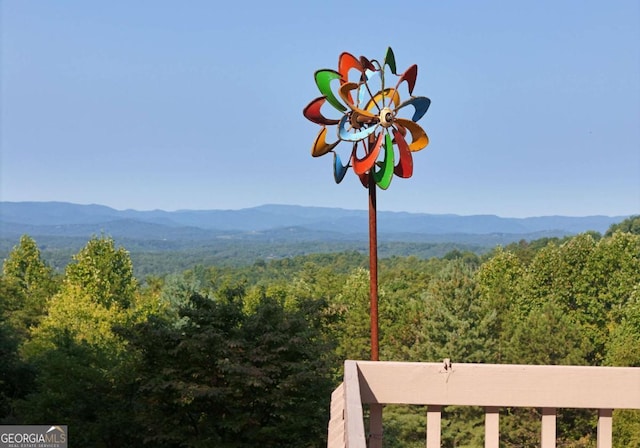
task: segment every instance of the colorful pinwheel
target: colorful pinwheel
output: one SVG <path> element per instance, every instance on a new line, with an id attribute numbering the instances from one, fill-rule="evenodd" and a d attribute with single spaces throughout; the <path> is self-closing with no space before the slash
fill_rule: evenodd
<path id="1" fill-rule="evenodd" d="M 341 183 L 350 165 L 365 187 L 369 186 L 370 175 L 380 188 L 387 189 L 394 174 L 403 178 L 410 178 L 413 172 L 412 152 L 418 151 L 426 147 L 429 141 L 426 133 L 417 122 L 426 112 L 430 104 L 429 98 L 412 96 L 417 74 L 417 65 L 413 65 L 399 76 L 396 71 L 396 63 L 392 49 L 388 48 L 382 65 L 376 60 L 369 60 L 362 55 L 359 59 L 347 52 L 340 54 L 337 71 L 323 68 L 315 72 L 315 81 L 322 95 L 309 103 L 302 113 L 306 118 L 322 127 L 312 146 L 312 156 L 317 157 L 330 153 L 334 154 L 334 176 L 337 183 Z M 340 142 L 351 143 L 351 151 L 346 164 L 335 150 Z M 321 111 L 327 102 L 342 115 L 336 118 L 328 118 Z M 327 142 L 327 127 L 337 126 L 337 141 Z M 399 90 L 405 85 L 410 98 L 402 103 Z M 413 111 L 411 118 L 402 118 L 406 110 Z M 349 76 L 354 74 L 357 78 L 350 80 Z M 337 86 L 337 95 L 332 91 Z"/>

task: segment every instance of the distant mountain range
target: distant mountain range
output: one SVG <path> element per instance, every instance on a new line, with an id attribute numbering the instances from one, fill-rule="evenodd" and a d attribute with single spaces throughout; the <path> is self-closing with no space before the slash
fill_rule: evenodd
<path id="1" fill-rule="evenodd" d="M 238 210 L 122 211 L 100 205 L 82 205 L 59 202 L 0 202 L 0 260 L 5 259 L 24 233 L 34 238 L 47 262 L 60 273 L 77 252 L 94 236 L 109 236 L 132 255 L 135 277 L 142 279 L 149 275 L 161 275 L 171 272 L 180 272 L 198 265 L 252 265 L 255 261 L 295 257 L 310 254 L 345 252 L 368 254 L 368 212 L 364 210 L 277 205 L 268 205 Z M 620 222 L 628 216 L 609 217 L 605 216 L 575 217 L 554 216 L 518 219 L 486 215 L 468 216 L 386 212 L 378 211 L 378 253 L 380 257 L 413 256 L 420 258 L 442 257 L 448 254 L 468 252 L 483 254 L 495 247 L 523 240 L 530 241 L 545 237 L 563 237 L 591 230 L 604 233 L 611 224 Z"/>
<path id="2" fill-rule="evenodd" d="M 237 210 L 208 210 L 152 211 L 118 210 L 102 205 L 83 205 L 61 202 L 0 202 L 0 239 L 15 239 L 22 235 L 54 237 L 89 237 L 102 234 L 130 240 L 199 242 L 223 239 L 266 241 L 318 241 L 365 240 L 368 236 L 368 211 L 285 205 L 267 205 Z M 588 231 L 605 232 L 610 225 L 621 221 L 628 216 L 591 216 L 581 217 L 549 216 L 526 218 L 504 218 L 492 215 L 477 215 L 467 216 L 378 211 L 378 237 L 380 241 L 426 242 L 455 242 L 471 244 L 492 245 L 544 237 L 561 237 Z"/>

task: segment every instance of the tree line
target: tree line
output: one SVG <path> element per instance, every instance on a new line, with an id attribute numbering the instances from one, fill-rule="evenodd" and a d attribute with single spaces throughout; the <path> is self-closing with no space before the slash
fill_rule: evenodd
<path id="1" fill-rule="evenodd" d="M 68 424 L 72 446 L 117 447 L 254 447 L 319 447 L 325 445 L 331 391 L 340 382 L 343 359 L 369 359 L 369 278 L 366 255 L 356 251 L 306 255 L 269 261 L 259 260 L 248 266 L 197 265 L 183 272 L 136 279 L 131 255 L 107 236 L 93 237 L 68 263 L 63 273 L 58 273 L 45 262 L 36 241 L 25 234 L 3 262 L 0 289 L 0 424 Z M 435 362 L 447 358 L 457 362 L 640 366 L 640 217 L 633 217 L 612 227 L 604 236 L 592 231 L 571 237 L 510 244 L 482 255 L 455 250 L 441 257 L 390 256 L 379 261 L 380 360 Z M 424 408 L 391 405 L 384 410 L 385 446 L 424 446 Z M 482 446 L 482 409 L 449 406 L 443 413 L 443 447 Z M 503 409 L 501 417 L 501 444 L 506 447 L 539 446 L 540 409 Z M 596 414 L 588 410 L 561 410 L 558 419 L 558 446 L 594 447 Z M 619 447 L 640 446 L 640 412 L 619 410 L 614 413 L 614 443 Z"/>

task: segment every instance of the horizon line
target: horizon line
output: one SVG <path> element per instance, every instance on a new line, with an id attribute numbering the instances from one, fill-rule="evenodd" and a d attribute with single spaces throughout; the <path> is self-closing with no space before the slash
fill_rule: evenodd
<path id="1" fill-rule="evenodd" d="M 14 201 L 0 200 L 0 205 L 5 204 L 62 204 L 76 206 L 88 206 L 104 207 L 119 212 L 125 212 L 130 211 L 143 213 L 148 212 L 178 213 L 185 212 L 235 211 L 239 211 L 255 209 L 263 207 L 290 207 L 320 209 L 362 212 L 367 212 L 367 209 L 339 207 L 340 206 L 322 206 L 295 204 L 273 203 L 266 203 L 247 207 L 233 208 L 191 208 L 169 209 L 156 208 L 150 209 L 128 208 L 117 208 L 113 206 L 93 202 L 86 203 L 56 200 L 38 200 Z M 451 212 L 443 212 L 437 213 L 429 212 L 386 210 L 377 209 L 378 213 L 392 213 L 418 215 L 443 216 L 470 217 L 477 217 L 481 216 L 492 217 L 497 217 L 503 219 L 518 219 L 553 218 L 591 218 L 595 217 L 618 218 L 625 218 L 640 215 L 640 212 L 636 213 L 627 213 L 610 215 L 601 213 L 581 215 L 558 214 L 517 216 L 507 216 L 494 213 L 481 213 L 463 214 Z"/>

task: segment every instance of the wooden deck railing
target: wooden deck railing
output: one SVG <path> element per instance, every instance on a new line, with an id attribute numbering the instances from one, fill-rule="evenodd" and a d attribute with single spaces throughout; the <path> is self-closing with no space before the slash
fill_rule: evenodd
<path id="1" fill-rule="evenodd" d="M 328 448 L 376 448 L 382 446 L 382 407 L 386 404 L 400 404 L 423 405 L 427 407 L 426 436 L 426 448 L 440 447 L 441 437 L 440 420 L 442 407 L 449 405 L 485 407 L 485 447 L 495 448 L 499 447 L 499 409 L 505 407 L 542 408 L 541 447 L 546 448 L 556 447 L 556 408 L 586 408 L 598 410 L 597 448 L 612 447 L 612 410 L 617 409 L 640 409 L 640 368 L 567 366 L 497 365 L 485 364 L 454 364 L 446 360 L 442 363 L 420 363 L 365 361 L 345 361 L 344 382 L 332 394 L 331 413 L 328 435 Z M 363 404 L 369 405 L 370 427 L 368 440 L 364 433 Z"/>

